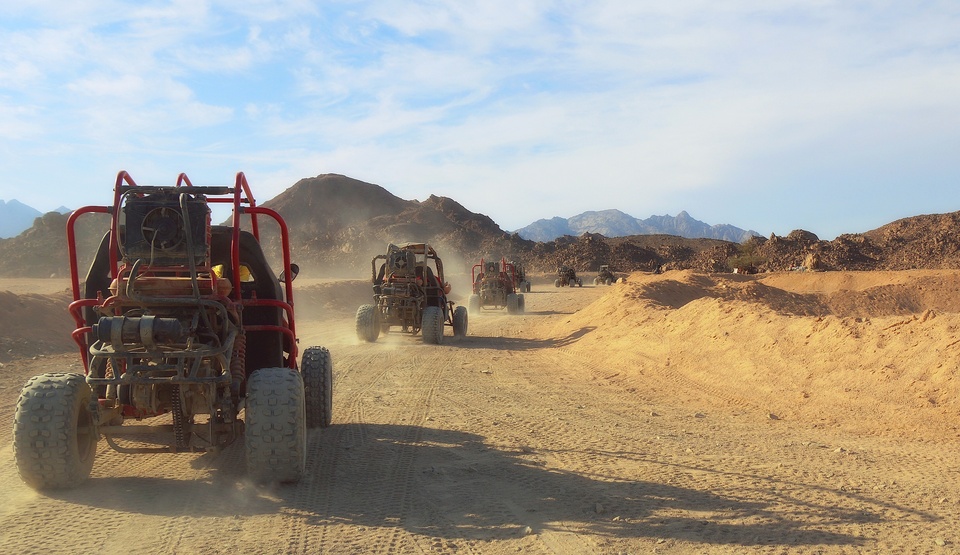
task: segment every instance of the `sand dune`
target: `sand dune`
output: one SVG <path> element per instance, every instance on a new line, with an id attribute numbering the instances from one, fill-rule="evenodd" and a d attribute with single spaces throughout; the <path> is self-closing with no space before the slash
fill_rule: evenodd
<path id="1" fill-rule="evenodd" d="M 571 350 L 601 359 L 656 386 L 663 386 L 662 375 L 682 379 L 692 392 L 713 403 L 737 405 L 818 426 L 834 426 L 856 432 L 932 438 L 957 436 L 957 415 L 960 410 L 960 382 L 956 379 L 960 349 L 960 274 L 951 271 L 800 273 L 755 276 L 705 275 L 684 271 L 659 275 L 633 274 L 627 282 L 615 285 L 606 296 L 572 316 L 555 333 L 591 328 Z"/>

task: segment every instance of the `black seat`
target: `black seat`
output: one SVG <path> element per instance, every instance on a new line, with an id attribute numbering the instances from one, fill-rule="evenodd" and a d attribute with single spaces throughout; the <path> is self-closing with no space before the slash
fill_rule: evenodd
<path id="1" fill-rule="evenodd" d="M 254 236 L 246 231 L 241 231 L 239 248 L 240 262 L 248 267 L 254 279 L 253 283 L 239 283 L 242 299 L 252 299 L 255 293 L 257 299 L 283 300 L 283 290 L 278 279 L 267 262 L 260 245 Z M 283 354 L 284 350 L 290 351 L 281 332 L 266 331 L 247 331 L 246 369 L 248 377 L 255 369 L 284 366 Z M 223 264 L 227 278 L 233 276 L 230 247 L 232 238 L 232 228 L 225 226 L 213 226 L 211 240 L 211 266 Z M 281 326 L 283 322 L 283 312 L 280 308 L 251 306 L 244 308 L 242 316 L 244 325 L 260 325 Z"/>

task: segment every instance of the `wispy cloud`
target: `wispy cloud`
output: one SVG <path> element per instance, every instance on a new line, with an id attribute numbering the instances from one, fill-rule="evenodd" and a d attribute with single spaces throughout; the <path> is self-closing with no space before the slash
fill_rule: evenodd
<path id="1" fill-rule="evenodd" d="M 9 172 L 0 193 L 44 209 L 102 201 L 117 169 L 129 169 L 139 181 L 167 182 L 182 170 L 203 182 L 228 181 L 235 171 L 246 170 L 263 198 L 272 196 L 302 177 L 334 171 L 381 184 L 407 199 L 443 193 L 513 229 L 538 218 L 615 207 L 640 216 L 689 210 L 698 218 L 780 233 L 802 226 L 825 235 L 863 230 L 912 213 L 960 210 L 956 186 L 960 165 L 955 154 L 960 138 L 960 7 L 951 2 L 865 4 L 835 1 L 639 2 L 496 1 L 188 1 L 136 3 L 88 0 L 68 3 L 34 1 L 0 6 L 0 161 Z M 33 187 L 38 166 L 50 182 L 64 183 L 55 201 Z M 875 184 L 869 200 L 860 193 Z"/>

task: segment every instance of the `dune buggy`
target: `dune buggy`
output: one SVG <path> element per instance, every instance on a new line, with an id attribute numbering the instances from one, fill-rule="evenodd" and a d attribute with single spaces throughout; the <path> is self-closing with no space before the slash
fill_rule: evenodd
<path id="1" fill-rule="evenodd" d="M 306 348 L 298 368 L 292 281 L 298 268 L 290 262 L 286 223 L 276 211 L 256 205 L 244 175 L 238 172 L 234 186 L 193 186 L 185 174 L 179 175 L 175 186 L 138 186 L 126 172 L 118 173 L 112 206 L 87 206 L 74 211 L 68 219 L 67 232 L 73 299 L 68 309 L 78 326 L 72 335 L 79 347 L 86 375 L 67 373 L 44 374 L 30 379 L 20 394 L 14 422 L 14 454 L 21 479 L 37 489 L 71 487 L 90 475 L 100 437 L 117 452 L 130 453 L 216 451 L 243 437 L 248 475 L 258 481 L 297 481 L 305 469 L 307 428 L 329 426 L 332 406 L 332 365 L 329 351 L 322 347 Z M 109 213 L 112 219 L 83 283 L 79 279 L 74 223 L 87 213 Z M 278 279 L 261 250 L 258 216 L 270 217 L 279 225 L 283 268 Z M 231 225 L 211 225 L 210 203 L 232 204 Z M 241 213 L 247 226 L 252 231 L 241 230 Z"/>
<path id="2" fill-rule="evenodd" d="M 500 262 L 486 261 L 481 259 L 480 263 L 473 265 L 472 274 L 473 291 L 468 300 L 469 312 L 474 314 L 479 313 L 481 308 L 494 309 L 507 309 L 508 314 L 518 314 L 524 311 L 524 296 L 518 292 L 521 282 L 513 265 L 502 258 Z"/>
<path id="3" fill-rule="evenodd" d="M 376 342 L 381 332 L 388 332 L 393 326 L 399 326 L 403 332 L 415 334 L 422 332 L 423 342 L 431 344 L 442 344 L 445 325 L 451 326 L 455 337 L 463 337 L 467 334 L 468 318 L 466 307 L 456 305 L 446 297 L 451 288 L 444 278 L 442 261 L 433 247 L 424 243 L 407 243 L 400 245 L 389 244 L 386 254 L 378 255 L 371 261 L 374 296 L 374 303 L 361 305 L 356 314 L 356 332 L 359 339 L 369 342 Z"/>
<path id="4" fill-rule="evenodd" d="M 557 277 L 554 283 L 555 287 L 574 286 L 582 287 L 582 279 L 577 276 L 574 269 L 566 266 L 559 266 L 557 272 Z"/>
<path id="5" fill-rule="evenodd" d="M 594 279 L 594 285 L 610 285 L 618 281 L 617 276 L 610 270 L 609 265 L 601 265 L 599 269 L 598 274 Z"/>
<path id="6" fill-rule="evenodd" d="M 526 278 L 525 269 L 523 265 L 514 261 L 511 261 L 507 263 L 510 264 L 514 267 L 517 283 L 517 288 L 520 293 L 529 293 L 531 290 L 531 282 Z"/>

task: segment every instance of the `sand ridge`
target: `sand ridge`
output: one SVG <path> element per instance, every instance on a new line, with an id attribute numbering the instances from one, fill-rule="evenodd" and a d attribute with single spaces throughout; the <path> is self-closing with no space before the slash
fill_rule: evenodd
<path id="1" fill-rule="evenodd" d="M 687 271 L 653 275 L 637 273 L 559 326 L 555 333 L 592 327 L 571 350 L 602 359 L 627 372 L 653 376 L 662 371 L 680 375 L 712 403 L 748 406 L 778 418 L 795 419 L 812 426 L 836 426 L 853 432 L 929 438 L 958 437 L 957 415 L 960 410 L 960 381 L 956 380 L 960 342 L 955 334 L 960 322 L 957 288 L 958 273 L 947 271 L 840 273 L 800 273 L 751 276 L 703 275 Z"/>

